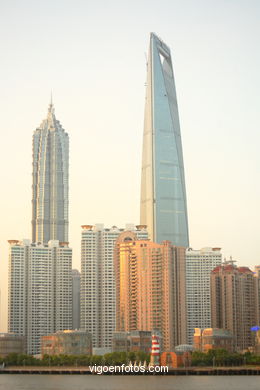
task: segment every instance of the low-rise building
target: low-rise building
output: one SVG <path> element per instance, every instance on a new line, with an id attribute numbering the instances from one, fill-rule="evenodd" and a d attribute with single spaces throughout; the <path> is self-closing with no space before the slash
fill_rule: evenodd
<path id="1" fill-rule="evenodd" d="M 163 352 L 161 355 L 160 362 L 161 366 L 167 366 L 171 368 L 190 367 L 191 365 L 191 353 L 187 351 L 176 351 L 175 349 L 175 352 Z"/>
<path id="2" fill-rule="evenodd" d="M 142 351 L 146 353 L 150 353 L 151 349 L 152 341 L 152 333 L 154 332 L 148 331 L 132 331 L 130 332 L 115 332 L 113 336 L 112 342 L 112 346 L 113 352 L 131 352 Z"/>
<path id="3" fill-rule="evenodd" d="M 22 354 L 25 353 L 25 337 L 12 333 L 0 333 L 0 356 L 4 357 L 12 353 Z"/>
<path id="4" fill-rule="evenodd" d="M 51 355 L 67 354 L 68 355 L 80 355 L 84 354 L 91 355 L 92 353 L 92 339 L 91 334 L 83 330 L 67 330 L 63 331 L 60 331 L 56 333 L 45 336 L 43 336 L 41 340 L 42 342 L 41 347 L 42 355 L 46 354 Z"/>
<path id="5" fill-rule="evenodd" d="M 224 349 L 230 352 L 234 352 L 234 337 L 230 331 L 225 329 L 211 328 L 202 329 L 198 328 L 194 328 L 194 342 L 193 346 L 195 350 L 198 350 L 202 352 L 207 352 L 212 349 Z"/>

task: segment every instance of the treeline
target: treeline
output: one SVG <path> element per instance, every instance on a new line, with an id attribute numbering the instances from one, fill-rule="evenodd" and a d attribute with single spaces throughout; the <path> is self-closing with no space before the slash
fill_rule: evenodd
<path id="1" fill-rule="evenodd" d="M 130 362 L 139 364 L 139 362 L 149 364 L 150 360 L 150 355 L 140 351 L 138 352 L 115 352 L 106 354 L 102 356 L 98 355 L 44 355 L 41 360 L 30 355 L 13 353 L 5 357 L 0 357 L 0 363 L 2 366 L 3 362 L 6 366 L 82 366 L 105 365 L 114 365 L 129 364 Z M 260 356 L 247 352 L 244 354 L 234 353 L 230 353 L 223 349 L 216 350 L 211 350 L 205 353 L 194 351 L 191 356 L 191 366 L 214 366 L 216 367 L 227 366 L 258 365 L 260 365 Z"/>
<path id="2" fill-rule="evenodd" d="M 231 366 L 252 365 L 260 365 L 260 356 L 249 352 L 243 354 L 237 353 L 231 353 L 223 349 L 218 349 L 214 350 L 209 350 L 206 354 L 195 350 L 192 354 L 192 366 Z"/>
<path id="3" fill-rule="evenodd" d="M 148 365 L 150 358 L 150 354 L 147 354 L 141 351 L 136 352 L 115 352 L 106 354 L 102 356 L 98 355 L 44 355 L 42 359 L 36 358 L 31 355 L 22 354 L 18 354 L 12 353 L 5 357 L 0 357 L 0 364 L 4 364 L 8 366 L 76 366 L 107 365 L 114 365 L 129 364 L 129 362 L 136 363 L 142 362 L 146 361 Z"/>

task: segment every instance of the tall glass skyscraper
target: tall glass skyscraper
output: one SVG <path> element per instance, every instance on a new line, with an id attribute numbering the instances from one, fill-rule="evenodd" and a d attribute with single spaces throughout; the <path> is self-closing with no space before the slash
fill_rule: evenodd
<path id="1" fill-rule="evenodd" d="M 144 126 L 142 171 L 141 194 L 141 224 L 147 225 L 149 235 L 151 240 L 159 243 L 164 240 L 168 240 L 177 246 L 189 247 L 187 208 L 184 169 L 181 138 L 176 94 L 170 49 L 164 42 L 151 32 L 148 64 L 147 85 Z"/>
<path id="2" fill-rule="evenodd" d="M 62 242 L 68 242 L 68 176 L 69 154 L 69 139 L 68 135 L 61 126 L 60 122 L 56 119 L 52 102 L 49 106 L 47 118 L 42 123 L 35 131 L 33 137 L 33 173 L 32 196 L 32 241 L 46 243 L 50 240 L 58 240 Z"/>

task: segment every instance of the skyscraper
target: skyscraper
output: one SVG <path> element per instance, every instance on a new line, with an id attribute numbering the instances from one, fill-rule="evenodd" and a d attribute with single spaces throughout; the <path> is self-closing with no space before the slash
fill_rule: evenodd
<path id="1" fill-rule="evenodd" d="M 68 242 L 68 176 L 69 154 L 69 139 L 68 135 L 61 126 L 60 122 L 56 119 L 52 102 L 49 106 L 47 117 L 35 131 L 33 137 L 33 164 L 32 203 L 32 241 L 46 243 L 50 240 L 57 240 L 64 242 Z"/>
<path id="2" fill-rule="evenodd" d="M 187 208 L 182 147 L 177 102 L 171 55 L 169 47 L 153 33 L 151 33 L 147 75 L 147 84 L 144 125 L 142 168 L 141 191 L 141 224 L 147 225 L 149 236 L 152 241 L 160 243 L 164 240 L 170 240 L 175 246 L 189 247 Z"/>
<path id="3" fill-rule="evenodd" d="M 215 268 L 211 273 L 211 305 L 212 327 L 217 328 L 223 328 L 232 332 L 234 336 L 234 343 L 235 349 L 242 351 L 254 345 L 254 337 L 251 328 L 257 324 L 257 300 L 255 286 L 255 278 L 253 272 L 247 267 L 236 267 L 231 260 Z"/>
<path id="4" fill-rule="evenodd" d="M 95 226 L 89 225 L 82 225 L 81 246 L 81 304 L 80 308 L 81 318 L 80 326 L 92 334 L 93 348 L 111 348 L 112 336 L 115 329 L 115 310 L 116 305 L 115 298 L 115 283 L 113 259 L 115 241 L 124 230 L 114 226 L 108 229 L 104 228 L 103 224 L 96 224 Z M 145 226 L 136 226 L 128 224 L 125 229 L 134 231 L 139 238 L 147 239 L 148 235 Z"/>
<path id="5" fill-rule="evenodd" d="M 222 259 L 222 255 L 219 248 L 210 248 L 206 247 L 199 250 L 194 250 L 190 248 L 186 250 L 186 288 L 187 310 L 187 331 L 188 345 L 193 343 L 194 328 L 211 328 L 211 298 L 210 281 L 211 271 L 218 266 L 221 265 Z"/>
<path id="6" fill-rule="evenodd" d="M 185 248 L 172 246 L 169 241 L 165 241 L 160 244 L 152 242 L 148 240 L 139 240 L 134 232 L 125 232 L 120 234 L 116 243 L 115 249 L 114 262 L 116 289 L 116 330 L 120 332 L 143 331 L 160 331 L 162 338 L 162 346 L 164 351 L 173 351 L 175 346 L 181 344 L 186 344 L 186 301 L 185 278 Z"/>

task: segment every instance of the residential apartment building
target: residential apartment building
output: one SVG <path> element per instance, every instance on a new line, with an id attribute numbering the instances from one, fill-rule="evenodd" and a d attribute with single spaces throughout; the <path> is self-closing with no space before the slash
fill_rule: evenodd
<path id="1" fill-rule="evenodd" d="M 115 312 L 116 308 L 115 287 L 115 280 L 113 258 L 115 243 L 118 237 L 124 230 L 115 226 L 111 228 L 104 228 L 104 224 L 98 224 L 94 225 L 82 225 L 81 242 L 81 304 L 80 308 L 81 314 L 81 322 L 80 327 L 86 330 L 92 334 L 92 342 L 94 348 L 105 348 L 109 351 L 111 348 L 112 337 L 115 330 Z M 126 229 L 132 230 L 141 239 L 147 239 L 148 235 L 145 226 L 126 225 Z"/>
<path id="2" fill-rule="evenodd" d="M 254 336 L 250 328 L 256 325 L 257 317 L 257 305 L 255 289 L 255 281 L 253 272 L 247 267 L 238 267 L 234 265 L 234 261 L 226 262 L 215 268 L 211 273 L 211 306 L 212 328 L 221 328 L 229 330 L 234 336 L 234 345 L 236 350 L 242 351 L 254 345 Z"/>
<path id="3" fill-rule="evenodd" d="M 145 240 L 140 240 L 134 232 L 123 232 L 118 238 L 116 244 L 114 261 L 116 284 L 116 331 L 121 332 L 144 331 L 151 331 L 155 330 L 160 331 L 162 338 L 162 349 L 166 351 L 173 351 L 174 347 L 179 344 L 186 344 L 186 317 L 185 262 L 185 248 L 173 246 L 169 241 L 165 241 L 159 244 Z"/>
<path id="4" fill-rule="evenodd" d="M 254 276 L 255 286 L 256 304 L 256 316 L 257 314 L 256 325 L 259 326 L 260 326 L 260 267 L 258 264 L 254 269 Z"/>
<path id="5" fill-rule="evenodd" d="M 186 249 L 186 288 L 187 310 L 187 334 L 188 344 L 192 345 L 193 341 L 194 328 L 211 328 L 211 296 L 210 281 L 211 271 L 222 263 L 222 256 L 220 248 L 214 248 L 206 247 L 199 250 L 194 250 L 191 248 Z"/>
<path id="6" fill-rule="evenodd" d="M 35 355 L 40 353 L 40 347 L 41 337 L 59 330 L 71 329 L 72 325 L 72 282 L 71 275 L 72 249 L 68 247 L 68 243 L 60 243 L 54 240 L 47 244 L 33 243 L 29 240 L 17 241 L 19 240 L 9 240 L 9 273 L 8 306 L 8 332 L 17 334 L 25 337 L 26 341 L 26 353 Z"/>

